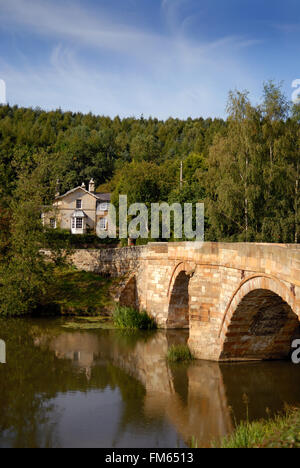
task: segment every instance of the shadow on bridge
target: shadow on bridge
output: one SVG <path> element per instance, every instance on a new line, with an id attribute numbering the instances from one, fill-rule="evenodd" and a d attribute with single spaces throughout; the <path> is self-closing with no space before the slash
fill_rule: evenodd
<path id="1" fill-rule="evenodd" d="M 291 352 L 291 344 L 295 336 L 299 334 L 299 318 L 293 311 L 290 298 L 291 292 L 278 287 L 278 284 L 271 280 L 264 278 L 255 278 L 255 283 L 251 284 L 251 280 L 243 285 L 239 290 L 233 300 L 228 309 L 226 318 L 227 324 L 223 328 L 221 360 L 278 360 L 288 358 Z M 260 288 L 255 288 L 260 285 Z"/>

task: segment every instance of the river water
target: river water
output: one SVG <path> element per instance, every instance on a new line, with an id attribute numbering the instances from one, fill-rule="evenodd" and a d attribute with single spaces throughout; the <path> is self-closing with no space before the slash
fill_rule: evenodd
<path id="1" fill-rule="evenodd" d="M 127 447 L 173 448 L 190 446 L 192 440 L 197 441 L 198 446 L 208 446 L 232 431 L 236 422 L 244 420 L 248 410 L 250 419 L 266 417 L 282 410 L 286 404 L 300 404 L 300 367 L 287 362 L 221 364 L 202 361 L 178 365 L 167 365 L 165 357 L 169 345 L 186 342 L 188 335 L 186 331 L 126 332 L 111 329 L 79 330 L 65 328 L 66 319 L 45 320 L 9 320 L 0 322 L 0 339 L 6 343 L 6 364 L 0 364 L 0 447 Z"/>

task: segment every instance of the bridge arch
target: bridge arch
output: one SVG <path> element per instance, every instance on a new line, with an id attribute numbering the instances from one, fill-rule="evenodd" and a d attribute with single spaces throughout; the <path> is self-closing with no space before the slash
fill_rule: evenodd
<path id="1" fill-rule="evenodd" d="M 122 290 L 119 296 L 119 301 L 118 301 L 121 306 L 124 306 L 138 308 L 138 298 L 137 283 L 136 274 L 134 273 L 129 276 L 129 277 L 126 282 L 125 286 L 123 286 Z"/>
<path id="2" fill-rule="evenodd" d="M 168 315 L 166 324 L 167 328 L 173 328 L 188 329 L 190 325 L 189 308 L 190 305 L 189 286 L 190 279 L 193 273 L 193 266 L 183 262 L 177 265 L 173 270 L 169 284 L 168 293 Z"/>
<path id="3" fill-rule="evenodd" d="M 221 342 L 221 360 L 258 359 L 280 359 L 288 357 L 291 347 L 292 338 L 299 329 L 299 311 L 297 310 L 294 290 L 281 281 L 266 275 L 253 276 L 243 281 L 231 299 L 226 311 L 219 335 Z"/>

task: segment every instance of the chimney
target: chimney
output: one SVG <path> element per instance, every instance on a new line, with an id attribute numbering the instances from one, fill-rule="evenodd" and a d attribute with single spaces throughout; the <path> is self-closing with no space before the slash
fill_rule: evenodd
<path id="1" fill-rule="evenodd" d="M 91 179 L 89 183 L 89 192 L 90 192 L 94 193 L 95 191 L 95 183 L 93 179 Z"/>
<path id="2" fill-rule="evenodd" d="M 85 183 L 83 182 L 81 186 L 81 188 L 85 189 L 86 187 Z"/>
<path id="3" fill-rule="evenodd" d="M 56 186 L 55 197 L 59 197 L 60 195 L 60 181 L 61 180 L 57 179 Z"/>

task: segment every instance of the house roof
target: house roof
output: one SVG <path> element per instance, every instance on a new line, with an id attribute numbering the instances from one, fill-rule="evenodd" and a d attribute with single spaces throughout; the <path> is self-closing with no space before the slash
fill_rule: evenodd
<path id="1" fill-rule="evenodd" d="M 95 193 L 95 195 L 100 201 L 109 202 L 110 202 L 111 198 L 111 193 Z"/>
<path id="2" fill-rule="evenodd" d="M 64 194 L 55 197 L 55 200 L 58 200 L 80 189 L 81 190 L 86 193 L 92 196 L 98 200 L 105 201 L 110 201 L 111 199 L 111 194 L 109 193 L 94 193 L 89 191 L 85 188 L 81 186 L 79 186 L 70 190 Z"/>
<path id="3" fill-rule="evenodd" d="M 70 190 L 64 194 L 60 195 L 56 197 L 55 196 L 55 200 L 57 200 L 63 198 L 68 195 L 80 189 L 81 190 L 86 193 L 87 193 L 96 198 L 97 198 L 95 194 L 91 192 L 90 192 L 85 188 L 81 186 L 79 186 Z"/>
<path id="4" fill-rule="evenodd" d="M 75 210 L 73 214 L 72 215 L 73 218 L 85 218 L 88 216 L 83 212 L 85 211 L 79 210 Z"/>

